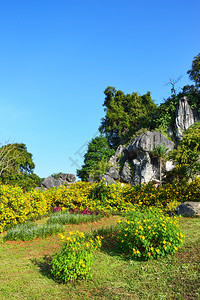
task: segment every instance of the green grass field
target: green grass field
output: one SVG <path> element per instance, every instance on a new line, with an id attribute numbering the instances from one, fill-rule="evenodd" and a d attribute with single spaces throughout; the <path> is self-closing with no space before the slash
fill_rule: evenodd
<path id="1" fill-rule="evenodd" d="M 0 244 L 0 300 L 17 299 L 37 299 L 41 300 L 60 299 L 190 299 L 200 299 L 200 218 L 182 218 L 180 221 L 181 228 L 185 232 L 186 236 L 183 246 L 174 256 L 170 256 L 160 259 L 147 262 L 127 261 L 115 254 L 114 244 L 111 238 L 105 242 L 102 250 L 97 252 L 94 260 L 93 273 L 93 279 L 89 281 L 84 281 L 74 284 L 70 283 L 66 284 L 60 284 L 54 281 L 50 273 L 50 266 L 51 256 L 60 246 L 60 242 L 58 236 L 49 237 L 44 240 L 40 239 L 24 242 L 20 241 L 14 242 L 9 241 Z M 93 223 L 74 225 L 66 225 L 66 232 L 74 230 L 87 231 L 105 226 L 115 225 L 118 218 L 116 215 Z M 1 243 L 4 234 L 0 234 L 0 241 Z"/>

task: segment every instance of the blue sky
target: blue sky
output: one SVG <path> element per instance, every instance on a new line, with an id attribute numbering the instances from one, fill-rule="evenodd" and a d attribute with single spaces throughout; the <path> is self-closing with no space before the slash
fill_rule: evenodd
<path id="1" fill-rule="evenodd" d="M 29 152 L 31 152 L 36 166 L 35 173 L 42 177 L 46 177 L 55 172 L 76 173 L 77 167 L 81 167 L 88 143 L 97 133 L 104 111 L 102 105 L 104 101 L 104 91 L 108 85 L 127 93 L 137 92 L 143 94 L 150 90 L 153 99 L 159 104 L 170 95 L 170 86 L 166 84 L 170 78 L 176 79 L 182 75 L 182 79 L 176 84 L 177 89 L 190 82 L 186 71 L 190 69 L 193 58 L 200 52 L 200 20 L 199 16 L 200 0 L 161 0 L 157 1 L 111 0 L 87 0 L 83 1 L 51 0 L 0 0 L 0 132 L 0 139 L 2 143 L 9 140 L 13 142 L 25 143 Z"/>

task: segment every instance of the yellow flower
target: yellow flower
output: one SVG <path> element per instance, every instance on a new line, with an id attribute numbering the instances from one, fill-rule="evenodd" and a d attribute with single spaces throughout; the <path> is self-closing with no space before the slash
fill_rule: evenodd
<path id="1" fill-rule="evenodd" d="M 62 241 L 65 237 L 62 233 L 61 233 L 57 235 L 61 238 Z"/>

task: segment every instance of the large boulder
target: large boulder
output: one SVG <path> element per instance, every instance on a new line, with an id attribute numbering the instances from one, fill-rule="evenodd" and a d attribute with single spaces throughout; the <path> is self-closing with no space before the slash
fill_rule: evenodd
<path id="1" fill-rule="evenodd" d="M 174 149 L 174 143 L 159 132 L 151 132 L 149 131 L 137 137 L 129 144 L 126 148 L 128 155 L 129 158 L 132 159 L 136 158 L 138 155 L 139 154 L 145 152 L 151 153 L 156 146 L 161 145 L 166 146 L 168 149 L 170 151 Z"/>
<path id="2" fill-rule="evenodd" d="M 50 176 L 44 179 L 41 184 L 41 188 L 46 189 L 56 187 L 58 187 L 62 185 L 66 185 L 71 184 L 75 182 L 76 178 L 74 174 L 66 173 L 61 173 L 59 176 L 59 178 L 55 178 L 52 176 Z"/>
<path id="3" fill-rule="evenodd" d="M 180 215 L 187 217 L 195 217 L 199 216 L 200 218 L 200 202 L 185 202 L 181 204 L 177 207 L 176 212 L 179 216 Z"/>
<path id="4" fill-rule="evenodd" d="M 199 111 L 193 110 L 191 109 L 188 98 L 185 95 L 184 97 L 180 99 L 176 110 L 175 129 L 176 133 L 176 137 L 179 142 L 183 137 L 183 134 L 185 130 L 186 130 L 192 125 L 196 122 L 200 122 L 200 118 L 198 112 Z"/>

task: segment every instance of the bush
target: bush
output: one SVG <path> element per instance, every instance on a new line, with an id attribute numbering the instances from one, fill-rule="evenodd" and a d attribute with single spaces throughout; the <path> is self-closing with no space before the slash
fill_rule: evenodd
<path id="1" fill-rule="evenodd" d="M 30 202 L 28 201 L 23 193 L 23 190 L 19 187 L 14 187 L 7 185 L 0 185 L 0 232 L 2 232 L 7 229 L 14 226 L 19 223 L 23 223 L 23 222 L 27 221 L 31 208 Z"/>
<path id="2" fill-rule="evenodd" d="M 126 215 L 125 221 L 118 221 L 119 224 L 118 243 L 120 250 L 126 255 L 131 258 L 136 259 L 146 260 L 157 257 L 175 253 L 182 244 L 183 242 L 184 234 L 182 234 L 177 223 L 177 217 L 169 217 L 163 214 L 161 210 L 154 208 L 149 207 L 142 210 L 136 209 Z"/>
<path id="3" fill-rule="evenodd" d="M 56 279 L 61 282 L 74 281 L 82 279 L 86 279 L 91 278 L 91 269 L 93 261 L 93 255 L 95 250 L 101 246 L 101 237 L 97 236 L 94 240 L 90 238 L 88 241 L 85 237 L 84 233 L 76 231 L 77 232 L 70 232 L 68 237 L 66 237 L 61 234 L 60 236 L 63 242 L 62 248 L 60 252 L 56 253 L 53 257 L 52 262 L 52 267 L 51 272 Z"/>

